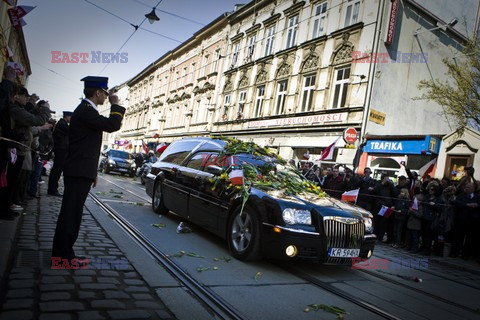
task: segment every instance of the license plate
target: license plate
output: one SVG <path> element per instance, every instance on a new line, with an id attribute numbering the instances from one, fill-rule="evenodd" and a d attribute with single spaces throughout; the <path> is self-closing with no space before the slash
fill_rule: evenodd
<path id="1" fill-rule="evenodd" d="M 117 170 L 124 172 L 128 171 L 128 170 L 124 168 L 120 168 Z"/>
<path id="2" fill-rule="evenodd" d="M 341 258 L 346 257 L 344 258 L 358 257 L 360 252 L 360 249 L 355 249 L 337 248 L 330 248 L 328 252 L 328 256 L 331 257 L 339 257 Z"/>

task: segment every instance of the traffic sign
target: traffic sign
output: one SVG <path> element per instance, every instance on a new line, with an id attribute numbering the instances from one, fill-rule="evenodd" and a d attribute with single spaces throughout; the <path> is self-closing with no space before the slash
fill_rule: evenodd
<path id="1" fill-rule="evenodd" d="M 350 127 L 346 129 L 345 128 L 343 135 L 343 137 L 346 143 L 351 144 L 355 143 L 357 139 L 358 132 L 357 131 L 354 127 Z"/>

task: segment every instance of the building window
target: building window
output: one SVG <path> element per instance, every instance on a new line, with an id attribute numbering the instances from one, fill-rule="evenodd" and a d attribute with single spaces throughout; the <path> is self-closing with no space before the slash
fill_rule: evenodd
<path id="1" fill-rule="evenodd" d="M 195 63 L 192 63 L 191 65 L 191 69 L 190 71 L 188 83 L 193 83 L 194 76 L 195 72 Z"/>
<path id="2" fill-rule="evenodd" d="M 237 42 L 238 43 L 234 44 L 232 54 L 232 59 L 230 68 L 235 68 L 237 64 L 238 60 L 240 44 Z"/>
<path id="3" fill-rule="evenodd" d="M 230 98 L 231 98 L 229 94 L 225 96 L 223 108 L 223 113 L 222 117 L 224 121 L 228 120 L 228 111 L 230 104 Z"/>
<path id="4" fill-rule="evenodd" d="M 267 29 L 266 33 L 265 52 L 265 56 L 271 55 L 273 52 L 274 47 L 275 31 L 275 26 L 272 26 Z"/>
<path id="5" fill-rule="evenodd" d="M 218 49 L 215 51 L 215 55 L 213 63 L 212 72 L 217 72 L 218 64 L 220 57 L 220 49 Z"/>
<path id="6" fill-rule="evenodd" d="M 263 107 L 265 91 L 265 86 L 261 86 L 257 88 L 257 94 L 256 98 L 255 107 L 254 117 L 258 117 L 262 116 L 263 111 Z"/>
<path id="7" fill-rule="evenodd" d="M 314 17 L 313 29 L 312 38 L 316 38 L 324 34 L 325 34 L 325 22 L 327 10 L 327 2 L 325 1 L 315 6 L 314 11 L 315 16 Z"/>
<path id="8" fill-rule="evenodd" d="M 185 66 L 183 69 L 183 73 L 182 78 L 183 85 L 186 85 L 187 83 L 188 67 Z"/>
<path id="9" fill-rule="evenodd" d="M 243 116 L 244 108 L 246 97 L 246 90 L 242 90 L 244 91 L 240 91 L 239 96 L 238 103 L 238 107 L 237 118 L 241 117 Z"/>
<path id="10" fill-rule="evenodd" d="M 247 54 L 245 60 L 246 63 L 250 62 L 254 60 L 254 55 L 256 40 L 256 35 L 252 35 L 254 36 L 249 37 L 248 41 Z"/>
<path id="11" fill-rule="evenodd" d="M 298 26 L 298 15 L 291 17 L 288 21 L 287 38 L 287 42 L 286 47 L 287 49 L 292 47 L 296 45 L 296 41 Z"/>
<path id="12" fill-rule="evenodd" d="M 309 75 L 304 77 L 303 96 L 302 100 L 301 111 L 304 112 L 311 111 L 312 109 L 312 104 L 315 87 L 316 76 L 314 75 Z"/>
<path id="13" fill-rule="evenodd" d="M 174 89 L 176 89 L 178 87 L 179 83 L 179 71 L 176 71 L 175 74 L 175 78 Z"/>
<path id="14" fill-rule="evenodd" d="M 278 82 L 277 89 L 276 106 L 275 110 L 275 114 L 283 114 L 285 111 L 285 103 L 287 91 L 287 80 L 283 80 L 283 81 Z"/>
<path id="15" fill-rule="evenodd" d="M 166 116 L 166 127 L 168 127 L 168 128 L 173 126 L 171 120 L 172 122 L 172 116 L 173 110 L 171 109 L 167 109 Z"/>
<path id="16" fill-rule="evenodd" d="M 360 1 L 348 0 L 347 9 L 346 11 L 345 24 L 344 26 L 347 27 L 354 24 L 358 22 L 359 10 L 360 5 Z"/>
<path id="17" fill-rule="evenodd" d="M 350 66 L 345 68 L 337 69 L 335 72 L 334 93 L 333 99 L 332 108 L 341 108 L 345 106 L 346 98 L 348 90 L 350 73 Z"/>
<path id="18" fill-rule="evenodd" d="M 209 56 L 210 55 L 205 55 L 204 58 L 203 66 L 202 66 L 199 77 L 200 77 L 200 78 L 205 76 L 206 74 L 208 64 Z"/>

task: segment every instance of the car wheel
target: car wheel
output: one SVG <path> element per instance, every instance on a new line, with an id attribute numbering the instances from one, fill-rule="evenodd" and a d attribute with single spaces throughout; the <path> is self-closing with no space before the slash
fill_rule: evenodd
<path id="1" fill-rule="evenodd" d="M 258 217 L 255 211 L 250 206 L 245 205 L 241 213 L 241 206 L 237 207 L 230 217 L 228 227 L 228 233 L 227 237 L 230 250 L 235 258 L 242 260 L 257 260 L 261 258 L 260 241 L 260 225 Z"/>
<path id="2" fill-rule="evenodd" d="M 153 211 L 160 214 L 164 214 L 168 213 L 169 210 L 165 207 L 163 200 L 162 185 L 159 181 L 154 184 L 154 187 L 152 199 L 152 207 Z"/>
<path id="3" fill-rule="evenodd" d="M 108 166 L 104 165 L 103 169 L 103 173 L 107 174 L 111 171 L 108 169 Z"/>

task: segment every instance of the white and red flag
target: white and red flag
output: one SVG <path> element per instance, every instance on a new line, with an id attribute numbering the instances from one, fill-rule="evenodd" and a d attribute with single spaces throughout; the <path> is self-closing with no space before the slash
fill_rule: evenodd
<path id="1" fill-rule="evenodd" d="M 146 143 L 142 140 L 142 148 L 144 153 L 148 153 L 149 149 Z"/>
<path id="2" fill-rule="evenodd" d="M 156 147 L 156 152 L 158 153 L 162 153 L 167 147 L 168 146 L 164 143 L 160 143 L 162 144 L 158 144 Z"/>
<path id="3" fill-rule="evenodd" d="M 424 179 L 433 169 L 437 160 L 437 158 L 435 158 L 429 162 L 422 167 L 420 168 L 418 173 L 421 178 Z"/>
<path id="4" fill-rule="evenodd" d="M 12 25 L 14 28 L 18 28 L 26 24 L 24 21 L 22 23 L 21 19 L 36 7 L 28 6 L 17 6 L 7 10 L 8 15 Z"/>
<path id="5" fill-rule="evenodd" d="M 335 146 L 340 137 L 338 137 L 335 141 L 322 151 L 322 153 L 320 157 L 317 161 L 328 160 L 332 159 L 335 148 Z"/>
<path id="6" fill-rule="evenodd" d="M 232 185 L 243 185 L 244 183 L 244 179 L 243 170 L 241 169 L 233 169 L 229 174 L 229 178 Z"/>
<path id="7" fill-rule="evenodd" d="M 342 194 L 341 199 L 343 201 L 349 202 L 353 202 L 356 203 L 359 193 L 359 189 L 354 190 L 348 191 L 347 191 Z"/>
<path id="8" fill-rule="evenodd" d="M 393 210 L 392 208 L 388 207 L 382 205 L 382 206 L 379 212 L 378 213 L 379 216 L 383 216 L 383 217 L 387 218 L 392 214 Z"/>

